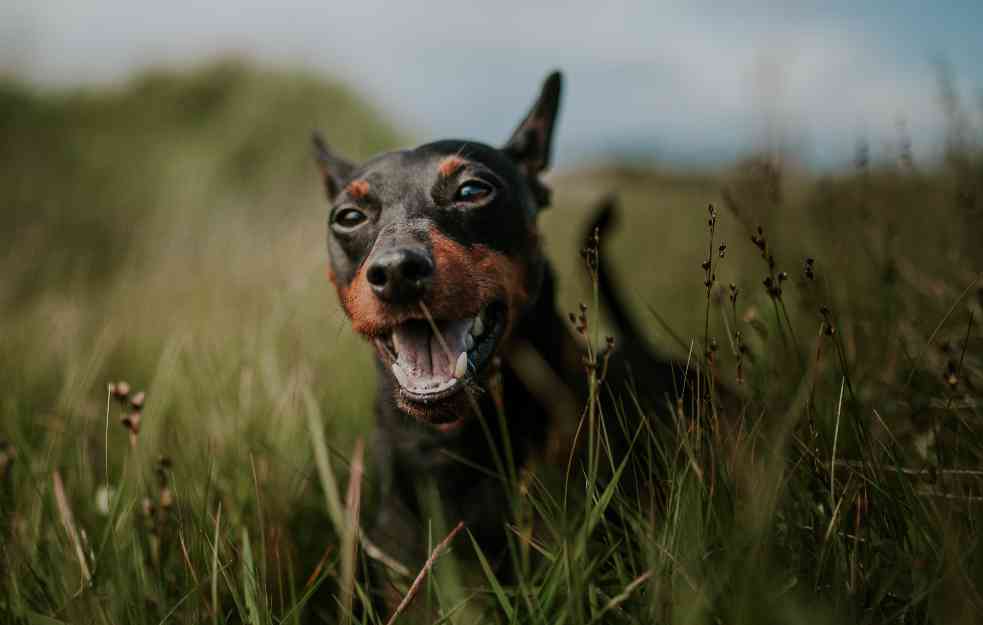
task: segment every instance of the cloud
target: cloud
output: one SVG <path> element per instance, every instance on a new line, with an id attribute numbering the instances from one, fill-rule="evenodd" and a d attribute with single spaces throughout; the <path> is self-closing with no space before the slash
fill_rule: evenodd
<path id="1" fill-rule="evenodd" d="M 26 6 L 38 37 L 30 72 L 40 80 L 59 82 L 114 79 L 151 62 L 183 63 L 232 49 L 283 64 L 300 64 L 342 75 L 378 100 L 401 122 L 426 134 L 471 135 L 491 141 L 505 137 L 534 94 L 538 81 L 550 67 L 565 68 L 569 87 L 559 141 L 560 160 L 604 152 L 633 141 L 671 156 L 690 145 L 694 154 L 730 156 L 754 144 L 764 126 L 777 123 L 796 136 L 806 136 L 818 161 L 848 159 L 859 132 L 884 137 L 895 132 L 898 118 L 907 119 L 916 139 L 926 145 L 939 140 L 942 125 L 931 55 L 945 50 L 953 26 L 942 13 L 936 21 L 914 22 L 897 3 L 859 9 L 848 3 L 802 4 L 790 9 L 785 3 L 747 2 L 725 8 L 695 2 L 681 7 L 662 2 L 576 2 L 503 0 L 495 4 L 437 0 L 420 3 L 395 3 L 378 0 L 262 3 L 219 0 L 204 7 L 186 0 L 142 5 L 116 0 L 85 4 L 45 0 Z"/>

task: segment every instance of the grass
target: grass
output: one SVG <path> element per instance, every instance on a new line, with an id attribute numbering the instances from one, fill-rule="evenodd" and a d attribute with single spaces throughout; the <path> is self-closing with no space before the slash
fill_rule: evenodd
<path id="1" fill-rule="evenodd" d="M 401 142 L 362 102 L 309 76 L 260 71 L 230 61 L 186 74 L 153 73 L 108 91 L 47 94 L 9 83 L 0 90 L 1 169 L 9 227 L 3 230 L 0 362 L 0 621 L 31 623 L 387 623 L 392 615 L 356 610 L 366 591 L 360 573 L 372 548 L 353 528 L 372 495 L 370 350 L 351 336 L 324 275 L 323 204 L 307 143 L 309 129 L 321 126 L 341 152 L 361 157 Z M 983 608 L 981 370 L 983 159 L 963 142 L 940 164 L 858 162 L 853 171 L 820 179 L 771 159 L 750 159 L 720 172 L 671 172 L 652 167 L 605 167 L 552 178 L 557 200 L 542 221 L 549 251 L 562 277 L 559 300 L 570 310 L 587 301 L 588 334 L 600 359 L 606 331 L 577 248 L 588 210 L 603 192 L 615 189 L 624 201 L 623 221 L 606 257 L 620 272 L 635 315 L 653 343 L 689 361 L 706 385 L 739 388 L 743 407 L 715 414 L 706 400 L 675 407 L 671 417 L 642 419 L 630 385 L 594 382 L 595 394 L 615 393 L 622 408 L 604 422 L 628 430 L 635 441 L 628 457 L 608 457 L 601 427 L 586 431 L 609 481 L 542 463 L 516 474 L 513 581 L 499 584 L 463 527 L 434 560 L 397 623 L 973 623 Z M 426 531 L 435 550 L 456 527 L 436 510 Z M 132 385 L 129 394 L 106 392 L 123 378 Z M 407 571 L 405 592 L 419 571 Z"/>

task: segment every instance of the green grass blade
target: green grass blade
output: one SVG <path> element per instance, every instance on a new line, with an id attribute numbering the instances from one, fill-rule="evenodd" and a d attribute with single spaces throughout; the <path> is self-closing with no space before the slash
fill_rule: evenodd
<path id="1" fill-rule="evenodd" d="M 255 572 L 252 549 L 248 529 L 243 526 L 242 533 L 242 560 L 243 594 L 246 610 L 244 620 L 251 625 L 261 625 L 262 620 L 259 606 L 262 602 L 259 593 Z"/>
<path id="2" fill-rule="evenodd" d="M 507 616 L 508 622 L 514 623 L 516 615 L 514 609 L 491 567 L 474 537 L 472 533 L 468 529 L 468 535 L 485 576 L 500 606 Z"/>

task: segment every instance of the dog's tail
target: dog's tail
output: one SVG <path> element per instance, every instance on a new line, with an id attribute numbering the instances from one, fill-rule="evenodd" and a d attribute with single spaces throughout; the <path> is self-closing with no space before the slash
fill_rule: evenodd
<path id="1" fill-rule="evenodd" d="M 653 346 L 631 316 L 628 307 L 620 295 L 621 291 L 606 259 L 605 247 L 611 230 L 616 221 L 618 202 L 617 197 L 610 193 L 602 199 L 595 208 L 593 217 L 584 236 L 585 248 L 596 250 L 596 271 L 599 295 L 608 312 L 608 316 L 620 335 L 619 347 L 635 374 L 647 372 L 646 384 L 650 390 L 657 391 L 655 396 L 667 395 L 673 398 L 689 397 L 693 391 L 692 372 L 687 362 L 672 358 Z M 684 353 L 690 348 L 655 309 L 649 308 L 649 312 L 665 333 Z M 718 382 L 715 388 L 718 399 L 733 408 L 738 406 L 736 394 L 727 386 Z"/>
<path id="2" fill-rule="evenodd" d="M 640 347 L 645 345 L 644 334 L 633 320 L 624 301 L 621 297 L 616 278 L 612 274 L 607 260 L 606 247 L 610 232 L 617 220 L 618 200 L 614 194 L 608 194 L 599 201 L 584 236 L 584 247 L 588 250 L 596 250 L 596 269 L 599 294 L 611 320 L 621 336 L 621 342 L 623 346 L 635 345 Z"/>
<path id="3" fill-rule="evenodd" d="M 685 363 L 675 360 L 653 346 L 646 337 L 646 333 L 637 325 L 621 295 L 621 290 L 607 260 L 606 248 L 610 232 L 617 221 L 618 199 L 614 194 L 609 194 L 600 200 L 594 211 L 594 215 L 584 235 L 585 248 L 596 250 L 596 272 L 599 295 L 618 336 L 619 351 L 624 354 L 628 366 L 637 374 L 644 372 L 649 374 L 648 385 L 654 385 L 676 397 L 680 388 L 687 388 L 677 379 L 687 368 Z M 686 344 L 672 329 L 656 310 L 650 308 L 649 312 L 667 335 L 673 339 L 684 352 L 687 348 Z"/>

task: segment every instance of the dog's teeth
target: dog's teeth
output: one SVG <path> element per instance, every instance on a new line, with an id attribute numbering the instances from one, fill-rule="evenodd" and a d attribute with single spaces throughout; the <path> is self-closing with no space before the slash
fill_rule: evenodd
<path id="1" fill-rule="evenodd" d="M 475 337 L 481 337 L 484 333 L 484 325 L 481 314 L 475 317 L 473 325 L 471 329 L 471 334 Z"/>
<path id="2" fill-rule="evenodd" d="M 454 377 L 458 379 L 463 378 L 467 371 L 467 367 L 468 361 L 466 352 L 462 352 L 459 356 L 456 362 L 454 372 Z"/>
<path id="3" fill-rule="evenodd" d="M 475 345 L 474 337 L 470 334 L 465 336 L 465 345 L 467 352 L 473 349 Z"/>

